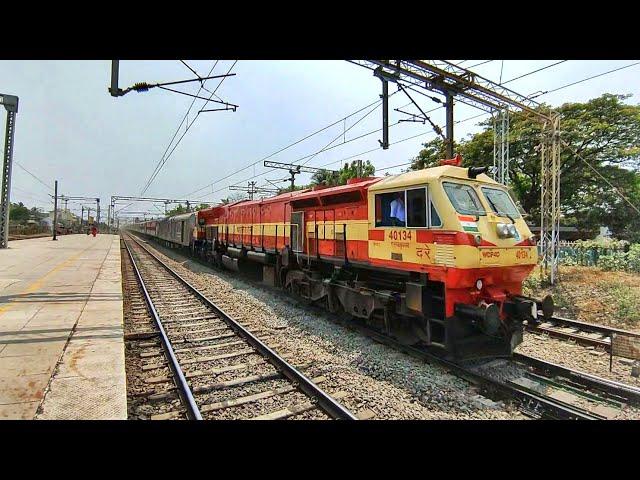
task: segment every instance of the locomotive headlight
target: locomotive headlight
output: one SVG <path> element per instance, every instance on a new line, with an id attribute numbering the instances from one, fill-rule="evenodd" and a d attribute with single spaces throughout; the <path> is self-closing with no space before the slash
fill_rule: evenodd
<path id="1" fill-rule="evenodd" d="M 506 224 L 502 223 L 498 223 L 496 227 L 497 229 L 497 233 L 500 238 L 505 238 L 509 237 L 509 226 Z"/>
<path id="2" fill-rule="evenodd" d="M 482 239 L 481 235 L 475 235 L 475 241 L 476 245 L 480 245 L 482 243 Z"/>
<path id="3" fill-rule="evenodd" d="M 514 224 L 510 224 L 498 223 L 496 227 L 498 236 L 501 238 L 514 238 L 517 236 L 517 232 L 516 228 Z"/>
<path id="4" fill-rule="evenodd" d="M 483 283 L 481 279 L 478 279 L 476 282 L 476 289 L 479 291 L 481 291 L 483 286 Z"/>

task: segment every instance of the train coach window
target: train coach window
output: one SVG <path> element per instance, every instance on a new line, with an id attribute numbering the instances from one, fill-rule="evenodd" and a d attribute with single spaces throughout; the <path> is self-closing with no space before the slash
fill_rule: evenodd
<path id="1" fill-rule="evenodd" d="M 426 188 L 419 188 L 417 189 L 407 190 L 406 195 L 406 201 L 407 205 L 406 209 L 407 227 L 427 227 Z"/>
<path id="2" fill-rule="evenodd" d="M 447 195 L 457 212 L 461 214 L 472 215 L 485 215 L 486 213 L 473 187 L 466 184 L 446 182 L 442 184 Z"/>

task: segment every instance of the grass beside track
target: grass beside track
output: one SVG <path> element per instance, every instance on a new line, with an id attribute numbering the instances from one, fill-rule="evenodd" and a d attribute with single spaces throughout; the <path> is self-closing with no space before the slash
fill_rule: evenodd
<path id="1" fill-rule="evenodd" d="M 537 269 L 526 279 L 523 290 L 525 295 L 541 298 L 545 295 L 549 294 L 553 295 L 556 306 L 556 315 L 572 318 L 591 323 L 601 324 L 623 329 L 640 332 L 640 274 L 615 271 L 604 271 L 596 267 L 572 266 L 560 266 L 560 281 L 554 286 L 545 285 L 540 282 Z"/>

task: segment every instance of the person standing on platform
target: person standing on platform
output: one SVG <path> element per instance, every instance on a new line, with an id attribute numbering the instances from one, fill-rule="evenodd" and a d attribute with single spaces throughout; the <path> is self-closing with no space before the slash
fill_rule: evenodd
<path id="1" fill-rule="evenodd" d="M 92 237 L 96 237 L 97 233 L 97 229 L 95 225 L 94 224 L 91 228 L 91 234 L 94 236 Z"/>

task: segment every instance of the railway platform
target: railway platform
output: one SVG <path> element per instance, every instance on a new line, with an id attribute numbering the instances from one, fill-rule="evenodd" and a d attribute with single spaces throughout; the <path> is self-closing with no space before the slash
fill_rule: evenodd
<path id="1" fill-rule="evenodd" d="M 127 410 L 123 328 L 122 289 L 119 236 L 103 234 L 94 237 L 80 234 L 59 236 L 57 242 L 45 237 L 9 242 L 9 249 L 0 250 L 0 419 L 127 419 Z"/>

